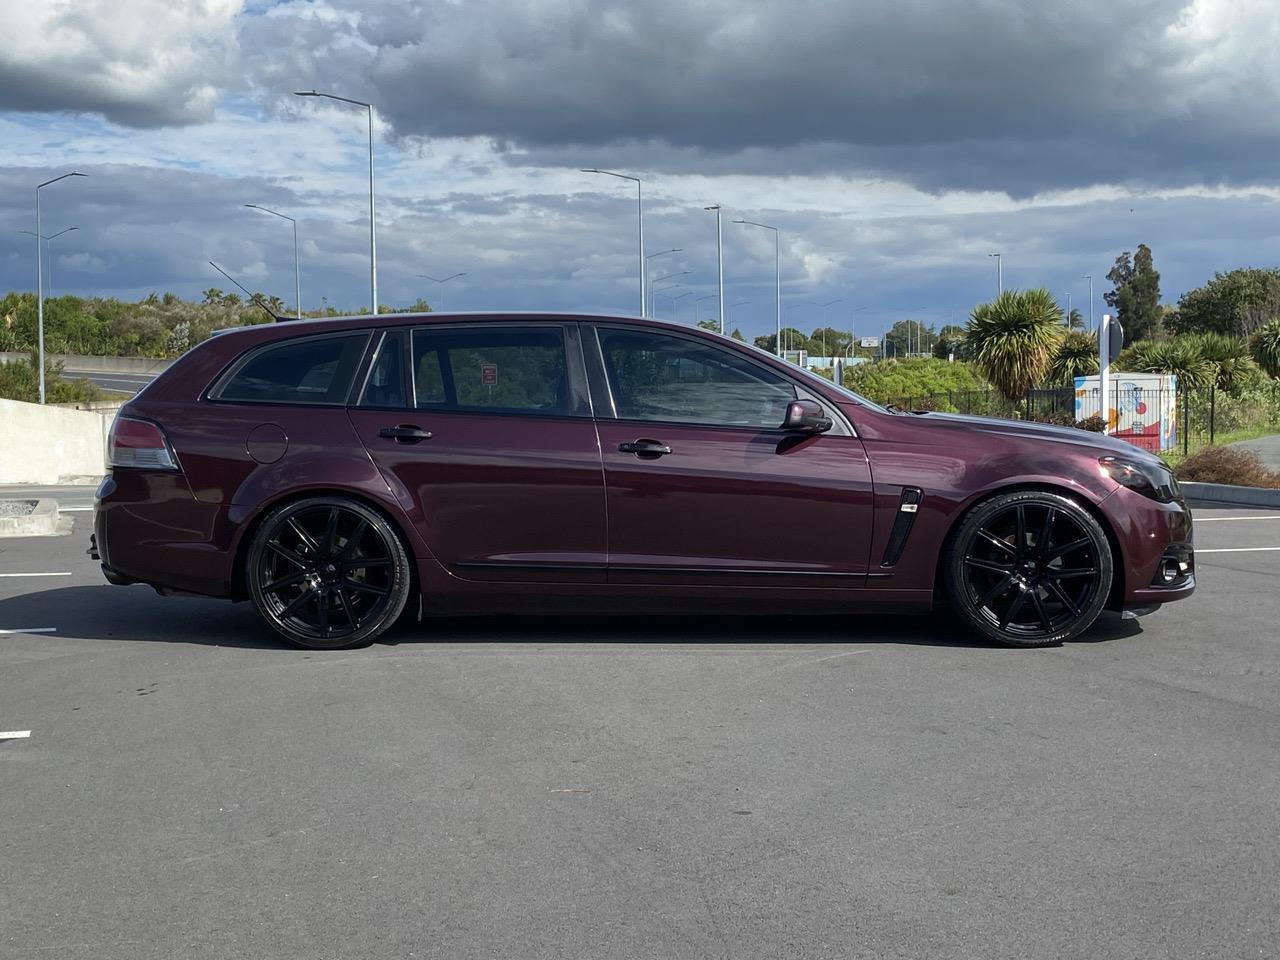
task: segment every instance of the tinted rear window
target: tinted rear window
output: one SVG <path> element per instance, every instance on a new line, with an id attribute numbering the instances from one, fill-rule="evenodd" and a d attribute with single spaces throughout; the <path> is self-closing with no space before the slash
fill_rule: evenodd
<path id="1" fill-rule="evenodd" d="M 216 394 L 216 399 L 247 402 L 297 404 L 345 404 L 353 377 L 368 338 L 367 332 L 343 336 L 327 336 L 288 341 L 259 351 L 237 369 Z"/>
<path id="2" fill-rule="evenodd" d="M 413 333 L 413 361 L 416 405 L 421 408 L 565 415 L 570 411 L 564 334 L 560 328 L 508 328 L 488 327 L 482 330 L 418 329 Z"/>

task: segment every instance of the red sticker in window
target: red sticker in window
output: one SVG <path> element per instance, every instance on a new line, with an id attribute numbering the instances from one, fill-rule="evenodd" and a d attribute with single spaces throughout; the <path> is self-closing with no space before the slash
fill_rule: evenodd
<path id="1" fill-rule="evenodd" d="M 492 363 L 482 363 L 480 366 L 481 385 L 496 385 L 498 381 L 498 369 L 496 364 Z"/>

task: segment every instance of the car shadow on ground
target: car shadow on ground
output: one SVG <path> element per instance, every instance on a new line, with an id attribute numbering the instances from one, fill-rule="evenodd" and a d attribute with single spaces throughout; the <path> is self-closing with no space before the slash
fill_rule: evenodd
<path id="1" fill-rule="evenodd" d="M 623 643 L 678 644 L 715 643 L 897 644 L 965 648 L 988 648 L 995 646 L 970 631 L 946 609 L 923 616 L 870 614 L 735 616 L 726 615 L 564 616 L 516 615 L 430 618 L 421 622 L 402 622 L 377 641 L 385 646 L 417 643 Z M 58 637 L 181 643 L 253 649 L 293 649 L 264 626 L 249 603 L 158 596 L 148 588 L 95 585 L 51 589 L 0 599 L 0 629 L 54 629 Z M 1140 623 L 1107 613 L 1075 642 L 1106 642 L 1141 634 Z"/>

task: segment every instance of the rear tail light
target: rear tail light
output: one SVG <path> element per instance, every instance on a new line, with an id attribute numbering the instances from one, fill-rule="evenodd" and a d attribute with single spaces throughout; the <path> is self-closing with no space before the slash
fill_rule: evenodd
<path id="1" fill-rule="evenodd" d="M 121 467 L 166 470 L 179 470 L 177 461 L 164 433 L 158 425 L 148 421 L 127 417 L 117 416 L 113 423 L 108 440 L 108 457 L 111 467 Z"/>

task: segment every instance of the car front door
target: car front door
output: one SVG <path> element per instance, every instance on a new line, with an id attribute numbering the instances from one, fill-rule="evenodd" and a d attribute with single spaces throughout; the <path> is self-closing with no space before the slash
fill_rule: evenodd
<path id="1" fill-rule="evenodd" d="M 454 574 L 469 580 L 604 582 L 606 555 L 605 505 L 599 449 L 591 414 L 576 323 L 440 324 L 386 332 L 358 402 L 348 411 L 366 448 L 407 509 L 436 559 Z"/>
<path id="2" fill-rule="evenodd" d="M 774 587 L 864 587 L 871 541 L 872 489 L 869 461 L 852 428 L 834 411 L 831 431 L 806 437 L 780 429 L 790 401 L 812 397 L 798 383 L 742 352 L 705 338 L 649 328 L 599 324 L 583 337 L 592 377 L 607 496 L 609 532 L 609 583 L 666 583 Z"/>

